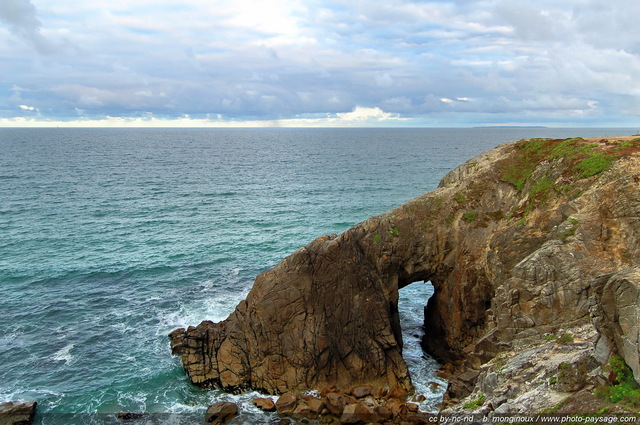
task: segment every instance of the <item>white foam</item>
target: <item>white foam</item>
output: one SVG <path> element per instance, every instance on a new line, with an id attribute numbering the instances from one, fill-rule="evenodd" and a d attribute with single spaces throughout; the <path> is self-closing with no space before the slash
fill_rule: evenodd
<path id="1" fill-rule="evenodd" d="M 438 363 L 432 358 L 424 353 L 421 343 L 424 333 L 423 323 L 424 317 L 424 306 L 433 292 L 432 286 L 423 282 L 417 282 L 400 290 L 399 308 L 404 342 L 403 355 L 412 377 L 412 381 L 417 394 L 422 394 L 426 399 L 422 402 L 418 403 L 422 411 L 438 412 L 436 404 L 441 402 L 448 382 L 437 376 L 435 372 L 439 367 Z"/>
<path id="2" fill-rule="evenodd" d="M 247 296 L 250 288 L 246 288 L 241 292 L 234 291 L 230 293 L 224 289 L 214 292 L 210 290 L 214 285 L 214 281 L 206 281 L 199 283 L 205 293 L 209 287 L 209 292 L 212 296 L 196 300 L 190 305 L 180 304 L 176 310 L 159 312 L 159 320 L 161 328 L 158 333 L 167 333 L 177 328 L 184 328 L 197 325 L 206 319 L 215 322 L 219 322 L 226 319 L 234 310 L 237 304 Z"/>
<path id="3" fill-rule="evenodd" d="M 117 402 L 122 406 L 127 406 L 128 410 L 142 411 L 146 411 L 147 405 L 147 394 L 140 392 L 135 393 L 119 393 L 117 397 Z M 132 408 L 128 406 L 134 406 Z"/>
<path id="4" fill-rule="evenodd" d="M 213 288 L 215 283 L 213 280 L 206 280 L 201 282 L 200 281 L 199 285 L 202 289 L 203 292 L 205 292 Z"/>
<path id="5" fill-rule="evenodd" d="M 73 360 L 73 356 L 70 351 L 74 348 L 74 344 L 68 344 L 68 345 L 64 347 L 58 351 L 52 356 L 53 360 L 58 361 L 63 361 L 67 364 L 68 364 Z"/>

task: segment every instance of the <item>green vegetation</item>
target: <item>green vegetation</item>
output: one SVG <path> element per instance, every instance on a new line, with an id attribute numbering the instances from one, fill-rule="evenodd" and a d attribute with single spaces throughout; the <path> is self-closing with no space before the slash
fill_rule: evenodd
<path id="1" fill-rule="evenodd" d="M 553 181 L 546 177 L 537 182 L 531 187 L 530 192 L 530 196 L 533 197 L 541 193 L 543 193 L 550 189 L 553 185 Z"/>
<path id="2" fill-rule="evenodd" d="M 484 393 L 479 393 L 476 399 L 465 404 L 463 406 L 464 409 L 475 409 L 483 405 L 485 397 Z"/>
<path id="3" fill-rule="evenodd" d="M 509 218 L 521 219 L 537 208 L 544 207 L 554 194 L 573 199 L 577 198 L 583 191 L 583 186 L 580 181 L 603 172 L 612 167 L 615 161 L 624 156 L 640 151 L 640 138 L 616 143 L 589 143 L 580 137 L 565 140 L 543 139 L 522 140 L 514 145 L 515 152 L 498 164 L 500 180 L 511 184 L 519 192 L 527 196 L 524 206 L 511 213 Z M 547 163 L 545 167 L 537 168 L 542 163 Z"/>
<path id="4" fill-rule="evenodd" d="M 574 138 L 561 141 L 554 146 L 549 154 L 551 159 L 572 158 L 581 153 L 585 153 L 590 151 L 594 147 L 599 146 L 596 144 L 592 144 L 588 145 L 581 143 L 584 140 L 581 138 Z"/>
<path id="5" fill-rule="evenodd" d="M 637 145 L 636 144 L 640 142 L 640 138 L 635 138 L 633 139 L 628 141 L 624 141 L 620 143 L 617 147 L 614 148 L 615 151 L 628 149 L 629 148 L 633 148 Z"/>
<path id="6" fill-rule="evenodd" d="M 544 153 L 547 149 L 547 145 L 552 141 L 549 139 L 537 139 L 524 140 L 520 141 L 515 147 L 521 154 L 503 164 L 501 179 L 502 180 L 515 186 L 518 192 L 522 191 L 527 181 L 532 174 L 538 164 L 542 159 Z"/>
<path id="7" fill-rule="evenodd" d="M 529 194 L 529 198 L 527 203 L 525 207 L 525 214 L 527 214 L 533 210 L 534 205 L 537 202 L 544 203 L 548 192 L 553 186 L 553 182 L 549 177 L 545 177 L 540 180 L 533 183 L 530 189 Z"/>
<path id="8" fill-rule="evenodd" d="M 558 338 L 556 342 L 560 344 L 565 345 L 571 343 L 573 343 L 574 340 L 572 335 L 566 333 L 558 337 Z"/>
<path id="9" fill-rule="evenodd" d="M 452 225 L 455 220 L 455 214 L 451 213 L 445 219 L 445 224 L 448 226 L 452 226 Z"/>
<path id="10" fill-rule="evenodd" d="M 373 238 L 373 242 L 375 243 L 379 243 L 381 238 L 381 235 L 380 234 L 376 234 Z"/>
<path id="11" fill-rule="evenodd" d="M 557 404 L 556 405 L 538 412 L 540 414 L 547 415 L 554 414 L 561 408 L 565 405 L 568 399 L 566 399 L 561 402 Z"/>
<path id="12" fill-rule="evenodd" d="M 613 403 L 617 403 L 629 406 L 633 408 L 640 408 L 640 386 L 635 381 L 631 370 L 626 364 L 622 358 L 618 356 L 613 356 L 609 361 L 609 366 L 615 379 L 616 384 L 612 386 L 600 386 L 596 391 L 595 395 L 606 401 Z"/>
<path id="13" fill-rule="evenodd" d="M 468 211 L 470 212 L 465 212 L 463 215 L 463 219 L 468 222 L 472 222 L 477 218 L 478 214 L 478 212 L 476 211 Z"/>
<path id="14" fill-rule="evenodd" d="M 508 159 L 502 165 L 501 180 L 512 184 L 518 191 L 522 191 L 527 182 L 540 162 L 558 160 L 567 162 L 569 166 L 566 172 L 576 176 L 580 179 L 593 176 L 609 168 L 615 160 L 626 154 L 640 149 L 640 138 L 622 142 L 608 150 L 603 150 L 600 144 L 587 144 L 581 137 L 563 140 L 539 139 L 521 140 L 514 148 L 519 152 L 516 156 Z"/>
<path id="15" fill-rule="evenodd" d="M 576 164 L 576 167 L 579 172 L 579 177 L 582 178 L 590 177 L 599 173 L 606 170 L 611 167 L 616 158 L 611 155 L 607 155 L 602 153 L 591 153 L 589 157 L 583 160 Z"/>
<path id="16" fill-rule="evenodd" d="M 568 363 L 564 362 L 563 362 L 559 364 L 558 368 L 559 368 L 561 372 L 559 373 L 558 378 L 562 378 L 565 376 L 565 372 L 571 367 Z"/>
<path id="17" fill-rule="evenodd" d="M 518 192 L 522 191 L 526 182 L 531 175 L 535 167 L 534 163 L 524 163 L 520 166 L 514 165 L 507 165 L 500 179 L 515 186 Z"/>
<path id="18" fill-rule="evenodd" d="M 460 204 L 465 204 L 467 201 L 466 197 L 460 192 L 456 192 L 454 196 L 454 200 Z"/>
<path id="19" fill-rule="evenodd" d="M 394 226 L 390 231 L 389 229 L 389 234 L 394 237 L 398 237 L 399 235 L 399 230 L 397 226 Z"/>
<path id="20" fill-rule="evenodd" d="M 580 221 L 572 217 L 568 218 L 568 220 L 570 224 L 571 222 L 572 227 L 565 231 L 560 233 L 558 236 L 558 239 L 564 242 L 571 236 L 572 236 L 576 233 L 578 226 L 579 222 Z"/>

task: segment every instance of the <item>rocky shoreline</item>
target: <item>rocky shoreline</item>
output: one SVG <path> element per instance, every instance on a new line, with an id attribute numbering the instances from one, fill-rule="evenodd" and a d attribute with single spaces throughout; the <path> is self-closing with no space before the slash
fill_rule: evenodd
<path id="1" fill-rule="evenodd" d="M 257 277 L 252 290 L 227 319 L 219 323 L 207 322 L 170 333 L 172 352 L 180 357 L 191 382 L 202 387 L 219 387 L 232 392 L 254 389 L 270 394 L 294 393 L 331 387 L 344 395 L 356 387 L 414 390 L 402 353 L 403 342 L 398 313 L 398 289 L 417 281 L 431 281 L 436 292 L 425 307 L 425 350 L 442 361 L 450 382 L 441 413 L 517 414 L 541 412 L 570 406 L 572 401 L 602 386 L 622 384 L 611 378 L 606 363 L 616 355 L 628 365 L 633 382 L 640 383 L 640 261 L 640 137 L 599 139 L 533 139 L 505 144 L 472 159 L 444 176 L 439 188 L 380 216 L 370 218 L 339 235 L 322 236 Z M 607 402 L 581 406 L 609 408 Z"/>
<path id="2" fill-rule="evenodd" d="M 307 420 L 316 421 L 323 424 L 352 424 L 363 423 L 396 424 L 406 422 L 417 424 L 427 424 L 434 415 L 420 411 L 417 403 L 411 402 L 408 398 L 409 394 L 402 387 L 395 387 L 389 391 L 383 388 L 373 389 L 366 387 L 355 387 L 348 393 L 339 392 L 334 388 L 327 388 L 317 394 L 311 394 L 288 392 L 280 396 L 275 403 L 269 398 L 254 399 L 254 404 L 266 411 L 276 411 L 280 417 L 298 421 Z"/>

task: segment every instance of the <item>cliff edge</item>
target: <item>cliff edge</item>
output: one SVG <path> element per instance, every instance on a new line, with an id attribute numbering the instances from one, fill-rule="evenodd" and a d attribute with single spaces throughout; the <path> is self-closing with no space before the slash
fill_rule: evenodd
<path id="1" fill-rule="evenodd" d="M 636 381 L 640 382 L 640 268 L 636 268 L 640 254 L 640 138 L 624 137 L 605 139 L 534 139 L 508 143 L 475 157 L 447 174 L 437 189 L 384 214 L 369 219 L 338 235 L 322 236 L 257 277 L 252 290 L 227 319 L 218 323 L 207 322 L 171 333 L 172 351 L 180 356 L 186 372 L 194 384 L 205 387 L 217 386 L 233 391 L 251 388 L 273 393 L 333 386 L 343 390 L 358 386 L 413 388 L 402 354 L 402 337 L 398 313 L 398 289 L 417 281 L 431 281 L 436 291 L 425 309 L 424 349 L 443 361 L 452 381 L 444 401 L 452 411 L 481 392 L 483 401 L 473 408 L 510 413 L 557 404 L 560 396 L 589 385 L 587 377 L 576 378 L 572 386 L 549 375 L 564 364 L 582 368 L 585 376 L 618 353 L 631 368 Z M 508 379 L 495 371 L 513 369 Z M 571 338 L 561 345 L 557 339 L 566 334 Z M 519 374 L 527 367 L 532 370 L 526 378 Z M 528 349 L 526 360 L 517 356 Z M 520 378 L 527 386 L 513 385 Z M 545 395 L 531 393 L 532 386 Z"/>

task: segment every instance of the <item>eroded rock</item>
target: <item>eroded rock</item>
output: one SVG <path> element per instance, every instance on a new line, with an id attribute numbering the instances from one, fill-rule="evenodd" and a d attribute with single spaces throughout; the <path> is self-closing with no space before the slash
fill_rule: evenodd
<path id="1" fill-rule="evenodd" d="M 272 399 L 267 397 L 268 398 L 255 398 L 252 400 L 253 404 L 261 410 L 267 412 L 271 412 L 276 411 L 276 406 L 273 400 Z"/>
<path id="2" fill-rule="evenodd" d="M 28 425 L 32 423 L 36 412 L 37 402 L 33 401 L 26 402 L 8 402 L 0 403 L 0 423 L 3 425 Z"/>
<path id="3" fill-rule="evenodd" d="M 595 294 L 592 304 L 592 313 L 594 317 L 594 322 L 607 341 L 600 344 L 609 352 L 613 345 L 632 370 L 636 381 L 640 384 L 640 267 L 636 266 L 625 269 L 613 274 L 603 276 L 595 280 L 592 285 Z"/>
<path id="4" fill-rule="evenodd" d="M 450 403 L 471 398 L 480 385 L 493 396 L 489 409 L 513 411 L 556 401 L 542 396 L 542 387 L 531 393 L 515 382 L 508 388 L 489 363 L 502 353 L 514 353 L 507 363 L 533 381 L 557 367 L 538 355 L 550 342 L 543 339 L 561 329 L 578 336 L 594 317 L 593 337 L 580 344 L 566 344 L 572 356 L 592 357 L 601 362 L 609 353 L 620 352 L 640 380 L 640 363 L 638 353 L 638 283 L 636 265 L 640 256 L 640 140 L 629 138 L 617 140 L 533 140 L 510 143 L 480 155 L 447 174 L 438 188 L 389 212 L 360 223 L 340 235 L 322 236 L 289 256 L 272 269 L 258 276 L 250 293 L 224 322 L 208 322 L 171 333 L 172 344 L 192 382 L 201 386 L 220 386 L 231 391 L 252 388 L 278 393 L 332 386 L 344 392 L 357 387 L 413 389 L 402 354 L 402 338 L 398 314 L 398 289 L 416 281 L 431 281 L 436 291 L 425 309 L 426 334 L 423 347 L 444 362 L 455 377 L 447 394 Z M 567 390 L 583 384 L 570 378 L 562 384 Z M 526 347 L 534 361 L 514 355 Z M 593 157 L 607 160 L 594 165 Z"/>
<path id="5" fill-rule="evenodd" d="M 298 397 L 296 393 L 288 392 L 280 396 L 276 402 L 275 406 L 279 414 L 285 416 L 291 416 L 297 406 L 298 401 Z"/>
<path id="6" fill-rule="evenodd" d="M 207 409 L 205 417 L 205 421 L 212 424 L 217 425 L 222 424 L 228 421 L 237 416 L 238 412 L 238 408 L 235 403 L 227 402 L 219 402 L 212 405 Z"/>

